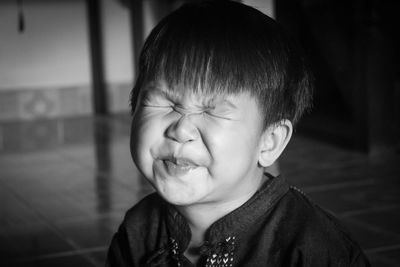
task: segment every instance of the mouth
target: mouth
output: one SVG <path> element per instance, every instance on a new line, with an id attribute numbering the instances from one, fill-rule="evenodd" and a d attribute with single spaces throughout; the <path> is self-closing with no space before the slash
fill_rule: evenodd
<path id="1" fill-rule="evenodd" d="M 199 167 L 196 163 L 189 159 L 185 158 L 168 158 L 162 160 L 163 164 L 164 167 L 167 173 L 172 176 L 181 176 L 189 173 L 198 167 Z"/>

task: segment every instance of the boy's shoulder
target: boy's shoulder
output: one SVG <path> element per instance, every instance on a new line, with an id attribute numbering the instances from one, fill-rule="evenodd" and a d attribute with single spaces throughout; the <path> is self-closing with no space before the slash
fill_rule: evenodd
<path id="1" fill-rule="evenodd" d="M 326 234 L 329 232 L 333 232 L 337 236 L 344 239 L 345 241 L 354 242 L 350 237 L 350 235 L 346 229 L 336 217 L 331 213 L 322 208 L 311 200 L 308 196 L 296 187 L 291 186 L 288 194 L 289 196 L 286 204 L 288 204 L 294 208 L 291 213 L 298 218 L 297 222 L 301 222 L 299 225 L 299 229 L 312 231 L 315 232 L 321 232 L 322 234 Z"/>
<path id="2" fill-rule="evenodd" d="M 287 242 L 296 243 L 295 247 L 301 248 L 302 253 L 314 254 L 310 258 L 315 258 L 327 256 L 342 259 L 347 258 L 351 264 L 361 260 L 365 257 L 357 242 L 354 241 L 348 231 L 342 225 L 336 217 L 317 205 L 298 189 L 292 186 L 277 208 L 277 216 L 283 218 L 292 223 L 282 223 L 280 231 L 284 233 L 287 239 L 282 242 Z"/>

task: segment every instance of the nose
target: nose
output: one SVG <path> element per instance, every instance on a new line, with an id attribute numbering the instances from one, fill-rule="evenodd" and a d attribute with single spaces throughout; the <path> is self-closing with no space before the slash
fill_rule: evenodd
<path id="1" fill-rule="evenodd" d="M 191 120 L 190 115 L 183 114 L 167 128 L 166 135 L 169 138 L 175 141 L 180 143 L 184 143 L 193 141 L 197 140 L 200 135 L 198 130 Z"/>

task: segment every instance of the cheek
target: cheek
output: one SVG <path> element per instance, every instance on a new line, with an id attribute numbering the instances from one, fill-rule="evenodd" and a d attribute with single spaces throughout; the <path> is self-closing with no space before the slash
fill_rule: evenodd
<path id="1" fill-rule="evenodd" d="M 162 134 L 161 123 L 157 123 L 154 119 L 150 120 L 142 120 L 134 119 L 132 123 L 131 134 L 131 140 L 130 144 L 131 154 L 134 161 L 138 168 L 147 176 L 151 174 L 153 159 L 151 154 L 151 150 L 160 139 L 161 141 Z"/>
<path id="2" fill-rule="evenodd" d="M 205 139 L 205 143 L 209 150 L 216 167 L 216 170 L 220 171 L 222 170 L 230 173 L 238 170 L 238 168 L 246 168 L 248 167 L 243 165 L 252 165 L 252 161 L 256 162 L 255 153 L 257 149 L 257 136 L 249 131 L 240 127 L 233 129 L 226 129 L 222 131 L 215 131 L 207 135 Z"/>

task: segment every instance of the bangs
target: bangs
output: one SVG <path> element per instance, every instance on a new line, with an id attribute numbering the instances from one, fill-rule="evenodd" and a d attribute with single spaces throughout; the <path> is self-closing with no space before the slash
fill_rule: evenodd
<path id="1" fill-rule="evenodd" d="M 160 61 L 155 63 L 154 68 L 150 68 L 147 78 L 151 81 L 162 81 L 166 83 L 168 89 L 178 94 L 182 94 L 186 92 L 192 92 L 198 94 L 212 95 L 217 94 L 238 93 L 241 87 L 235 75 L 227 68 L 233 65 L 227 61 L 231 59 L 228 57 L 221 62 L 226 62 L 226 66 L 219 61 L 215 59 L 215 55 L 222 57 L 220 53 L 215 51 L 215 48 L 205 47 L 197 41 L 192 43 L 187 43 L 182 47 L 175 46 L 174 48 L 166 51 L 162 51 L 158 57 Z"/>

